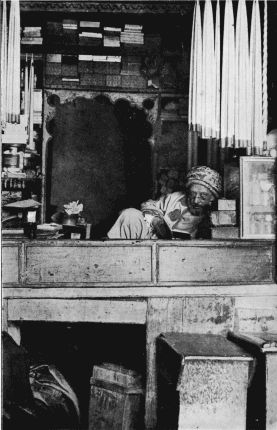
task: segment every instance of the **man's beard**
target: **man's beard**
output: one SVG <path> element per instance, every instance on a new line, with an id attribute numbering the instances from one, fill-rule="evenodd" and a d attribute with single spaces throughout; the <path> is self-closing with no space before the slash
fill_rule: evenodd
<path id="1" fill-rule="evenodd" d="M 201 216 L 206 215 L 209 211 L 210 206 L 208 205 L 202 206 L 196 205 L 190 202 L 190 199 L 188 199 L 188 208 L 191 214 L 195 216 Z"/>

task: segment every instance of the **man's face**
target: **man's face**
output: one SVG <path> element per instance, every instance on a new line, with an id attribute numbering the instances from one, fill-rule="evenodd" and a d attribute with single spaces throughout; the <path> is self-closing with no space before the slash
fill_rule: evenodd
<path id="1" fill-rule="evenodd" d="M 192 184 L 188 190 L 187 198 L 188 208 L 192 215 L 200 216 L 204 214 L 204 213 L 209 207 L 214 199 L 214 197 L 212 193 L 203 185 L 197 184 Z"/>

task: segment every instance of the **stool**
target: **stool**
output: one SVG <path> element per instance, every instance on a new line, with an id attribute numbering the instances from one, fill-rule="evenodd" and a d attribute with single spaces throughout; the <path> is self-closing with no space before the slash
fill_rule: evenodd
<path id="1" fill-rule="evenodd" d="M 158 429 L 177 430 L 242 430 L 246 428 L 246 406 L 249 366 L 252 361 L 250 354 L 220 335 L 179 333 L 165 333 L 158 336 L 157 343 L 158 389 Z"/>
<path id="2" fill-rule="evenodd" d="M 249 402 L 249 409 L 251 413 L 249 420 L 249 424 L 250 428 L 255 428 L 255 423 L 261 428 L 268 430 L 277 430 L 277 333 L 245 333 L 236 331 L 228 333 L 228 338 L 241 346 L 255 357 L 256 361 L 255 371 L 252 381 Z"/>

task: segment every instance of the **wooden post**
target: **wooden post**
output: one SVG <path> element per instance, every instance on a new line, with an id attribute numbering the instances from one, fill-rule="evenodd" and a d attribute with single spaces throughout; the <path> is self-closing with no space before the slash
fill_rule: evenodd
<path id="1" fill-rule="evenodd" d="M 147 372 L 146 387 L 145 420 L 145 428 L 148 430 L 152 430 L 156 428 L 157 422 L 157 383 L 156 360 L 156 338 L 164 331 L 173 331 L 182 332 L 183 328 L 183 307 L 184 299 L 180 297 L 178 298 L 157 298 L 149 299 L 148 302 L 146 322 L 146 348 Z"/>
<path id="2" fill-rule="evenodd" d="M 264 348 L 263 350 L 265 354 L 266 362 L 266 430 L 273 430 L 277 428 L 277 367 L 277 346 L 270 351 L 268 351 Z"/>
<path id="3" fill-rule="evenodd" d="M 149 299 L 148 302 L 146 328 L 146 365 L 147 371 L 146 388 L 145 411 L 145 428 L 148 430 L 153 430 L 156 428 L 157 418 L 157 389 L 156 366 L 156 338 L 164 330 L 166 325 L 167 305 L 168 299 Z"/>
<path id="4" fill-rule="evenodd" d="M 276 332 L 272 333 L 268 332 L 244 332 L 235 330 L 228 333 L 229 338 L 256 356 L 257 360 L 261 360 L 261 355 L 264 355 L 265 359 L 265 400 L 266 398 L 265 407 L 265 424 L 266 422 L 265 430 L 275 430 L 277 427 L 277 386 L 276 382 L 277 378 L 277 336 Z M 262 393 L 257 391 L 253 405 L 255 406 L 260 400 Z M 264 370 L 264 364 L 260 367 Z"/>

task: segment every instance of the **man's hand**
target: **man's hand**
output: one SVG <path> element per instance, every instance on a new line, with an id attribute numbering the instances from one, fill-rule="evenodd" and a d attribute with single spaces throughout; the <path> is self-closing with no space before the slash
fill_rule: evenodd
<path id="1" fill-rule="evenodd" d="M 152 220 L 151 224 L 153 231 L 157 236 L 160 239 L 170 239 L 172 238 L 172 234 L 171 231 L 166 223 L 161 217 L 155 216 L 154 216 Z"/>

